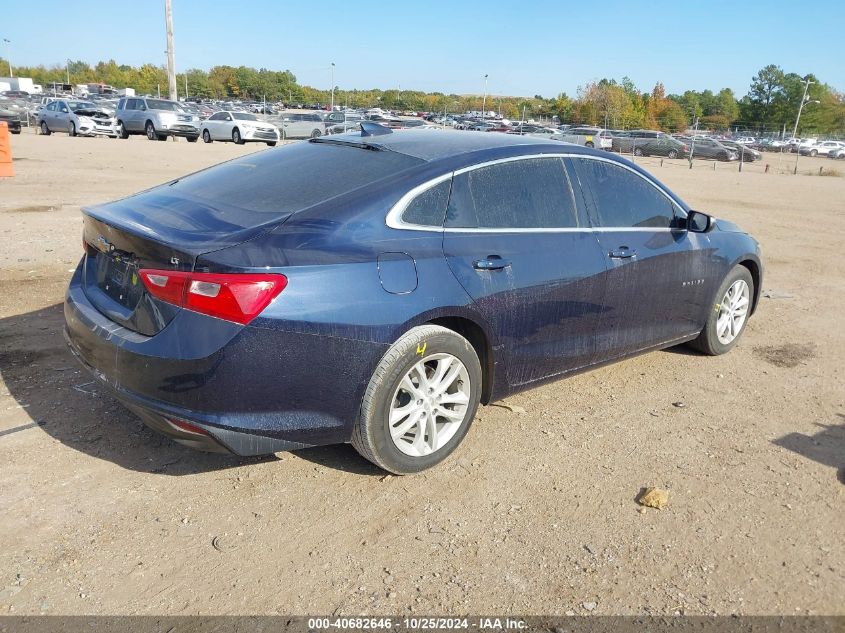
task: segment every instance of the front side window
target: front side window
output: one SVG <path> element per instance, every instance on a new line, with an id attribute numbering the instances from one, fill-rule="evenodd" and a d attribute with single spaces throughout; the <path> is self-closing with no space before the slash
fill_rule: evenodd
<path id="1" fill-rule="evenodd" d="M 591 196 L 598 226 L 612 228 L 670 228 L 675 216 L 675 206 L 669 198 L 643 177 L 619 165 L 605 161 L 577 158 L 573 158 L 573 162 L 585 196 Z"/>
<path id="2" fill-rule="evenodd" d="M 441 227 L 445 216 L 451 187 L 451 179 L 447 179 L 417 195 L 406 207 L 402 215 L 402 222 L 409 224 L 428 226 Z"/>
<path id="3" fill-rule="evenodd" d="M 447 212 L 447 227 L 456 228 L 522 229 L 578 228 L 578 216 L 569 182 L 560 158 L 532 158 L 501 163 L 475 169 L 455 176 Z"/>

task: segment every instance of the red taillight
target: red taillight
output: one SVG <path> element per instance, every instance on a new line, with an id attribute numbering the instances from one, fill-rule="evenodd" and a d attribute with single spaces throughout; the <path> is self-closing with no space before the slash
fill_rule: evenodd
<path id="1" fill-rule="evenodd" d="M 169 303 L 203 314 L 242 324 L 247 324 L 266 308 L 273 299 L 280 294 L 287 284 L 287 278 L 280 274 L 238 274 L 198 273 L 148 269 L 138 271 L 148 292 L 155 297 Z"/>

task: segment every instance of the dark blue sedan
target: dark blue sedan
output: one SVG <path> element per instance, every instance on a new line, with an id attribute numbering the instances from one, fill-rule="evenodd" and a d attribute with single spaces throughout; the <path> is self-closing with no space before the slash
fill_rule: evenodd
<path id="1" fill-rule="evenodd" d="M 86 367 L 148 425 L 191 447 L 251 455 L 350 441 L 368 460 L 393 473 L 411 473 L 430 467 L 447 457 L 466 436 L 478 407 L 535 385 L 637 354 L 689 342 L 705 354 L 722 354 L 735 345 L 758 302 L 762 269 L 757 241 L 730 223 L 693 210 L 649 174 L 620 157 L 586 148 L 523 136 L 419 130 L 394 132 L 368 122 L 360 133 L 319 138 L 233 160 L 119 201 L 84 209 L 84 255 L 69 285 L 65 307 L 67 343 Z"/>

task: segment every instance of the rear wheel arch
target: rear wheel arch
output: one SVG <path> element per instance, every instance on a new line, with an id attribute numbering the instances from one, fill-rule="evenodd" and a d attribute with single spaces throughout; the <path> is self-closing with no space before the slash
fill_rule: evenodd
<path id="1" fill-rule="evenodd" d="M 490 402 L 493 390 L 494 366 L 493 352 L 488 335 L 482 326 L 467 317 L 457 316 L 437 317 L 425 323 L 440 326 L 453 331 L 462 336 L 472 345 L 481 365 L 482 373 L 482 383 L 481 402 L 486 405 Z"/>

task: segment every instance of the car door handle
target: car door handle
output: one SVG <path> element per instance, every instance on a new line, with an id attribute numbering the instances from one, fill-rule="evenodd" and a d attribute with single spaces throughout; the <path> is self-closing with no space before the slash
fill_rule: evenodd
<path id="1" fill-rule="evenodd" d="M 627 259 L 636 257 L 636 251 L 635 251 L 623 246 L 609 252 L 609 257 L 612 259 Z"/>
<path id="2" fill-rule="evenodd" d="M 473 261 L 473 267 L 478 270 L 500 270 L 510 266 L 511 262 L 503 259 L 497 255 L 489 255 L 487 258 L 479 260 Z"/>

